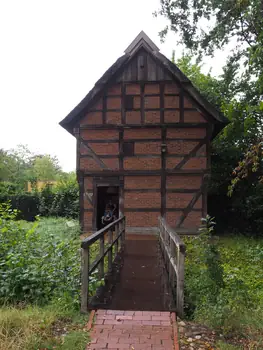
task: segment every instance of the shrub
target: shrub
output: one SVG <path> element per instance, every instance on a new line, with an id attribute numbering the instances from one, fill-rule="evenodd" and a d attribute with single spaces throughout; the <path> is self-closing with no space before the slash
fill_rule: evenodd
<path id="1" fill-rule="evenodd" d="M 192 238 L 186 238 L 187 250 L 185 275 L 186 312 L 187 316 L 198 322 L 204 323 L 226 334 L 235 333 L 242 334 L 247 336 L 254 332 L 262 331 L 263 325 L 260 319 L 263 313 L 263 294 L 260 285 L 260 280 L 262 279 L 260 267 L 262 262 L 262 243 L 254 239 L 235 237 L 231 238 L 227 237 L 219 239 L 213 236 L 213 228 L 214 224 L 211 218 L 208 217 L 203 223 L 200 236 Z"/>
<path id="2" fill-rule="evenodd" d="M 40 192 L 35 191 L 31 193 L 17 193 L 12 195 L 0 191 L 0 203 L 10 202 L 12 208 L 18 210 L 17 218 L 29 221 L 34 221 L 35 217 L 38 215 L 46 217 L 51 216 L 59 217 L 78 218 L 79 212 L 79 192 L 77 182 L 73 179 L 68 181 L 61 181 L 58 185 L 51 189 L 51 188 L 47 186 Z"/>
<path id="3" fill-rule="evenodd" d="M 11 209 L 9 204 L 0 204 L 0 301 L 9 303 L 30 302 L 45 303 L 55 297 L 57 298 L 67 295 L 78 305 L 80 282 L 80 257 L 79 248 L 80 242 L 78 238 L 79 231 L 77 230 L 72 234 L 62 239 L 57 235 L 50 233 L 42 236 L 37 229 L 38 221 L 29 227 L 24 226 L 19 222 L 14 220 L 17 218 L 17 211 Z"/>

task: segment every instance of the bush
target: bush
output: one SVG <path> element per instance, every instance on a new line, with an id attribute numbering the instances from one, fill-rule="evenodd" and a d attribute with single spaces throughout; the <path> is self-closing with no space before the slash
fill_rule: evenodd
<path id="1" fill-rule="evenodd" d="M 261 270 L 262 258 L 262 249 L 263 245 L 262 241 L 250 238 L 233 236 L 233 237 L 216 238 L 213 234 L 213 221 L 208 217 L 203 223 L 200 236 L 192 238 L 186 238 L 187 250 L 185 274 L 186 315 L 190 318 L 219 330 L 226 335 L 235 333 L 253 337 L 255 333 L 262 332 L 263 324 L 261 320 L 263 312 L 263 298 L 262 287 L 260 282 L 263 277 Z"/>
<path id="2" fill-rule="evenodd" d="M 12 209 L 17 210 L 17 219 L 30 221 L 34 221 L 35 217 L 38 215 L 46 217 L 51 216 L 59 217 L 78 218 L 79 214 L 79 190 L 76 181 L 65 181 L 60 183 L 52 189 L 47 186 L 41 192 L 23 193 L 18 193 L 14 195 L 11 195 L 0 191 L 0 203 L 10 202 Z"/>
<path id="3" fill-rule="evenodd" d="M 11 303 L 30 302 L 42 304 L 47 302 L 55 297 L 58 298 L 68 295 L 77 306 L 79 302 L 80 280 L 80 275 L 79 230 L 75 228 L 75 232 L 63 238 L 51 233 L 42 236 L 37 229 L 38 225 L 38 220 L 33 224 L 29 228 L 15 220 L 17 217 L 17 211 L 12 211 L 9 204 L 0 204 L 0 299 L 1 303 Z"/>

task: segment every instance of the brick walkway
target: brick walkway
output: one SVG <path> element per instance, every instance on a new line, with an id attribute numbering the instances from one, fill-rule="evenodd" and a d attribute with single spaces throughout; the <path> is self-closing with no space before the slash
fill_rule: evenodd
<path id="1" fill-rule="evenodd" d="M 178 344 L 175 320 L 175 315 L 168 312 L 127 311 L 103 310 L 98 310 L 95 315 L 94 319 L 94 323 L 91 330 L 91 341 L 86 350 L 100 349 L 123 350 L 121 349 L 140 350 L 166 350 L 179 349 Z"/>

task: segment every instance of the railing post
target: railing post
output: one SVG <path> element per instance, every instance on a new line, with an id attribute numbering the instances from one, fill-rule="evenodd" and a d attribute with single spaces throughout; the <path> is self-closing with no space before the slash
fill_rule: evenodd
<path id="1" fill-rule="evenodd" d="M 111 228 L 108 233 L 108 243 L 110 246 L 110 248 L 108 252 L 108 270 L 111 274 L 112 270 L 112 249 L 113 235 L 113 231 Z"/>
<path id="2" fill-rule="evenodd" d="M 86 249 L 82 248 L 81 251 L 81 299 L 81 312 L 83 313 L 87 313 L 88 311 L 88 307 L 89 287 L 89 248 Z"/>
<path id="3" fill-rule="evenodd" d="M 179 316 L 182 317 L 184 312 L 184 273 L 185 253 L 185 246 L 181 245 L 178 247 L 177 270 L 178 268 L 177 279 L 177 301 L 176 299 L 177 304 L 177 308 Z"/>
<path id="4" fill-rule="evenodd" d="M 104 256 L 103 258 L 104 252 L 104 234 L 103 234 L 100 239 L 100 256 L 101 260 L 99 264 L 99 275 L 100 279 L 104 278 Z"/>
<path id="5" fill-rule="evenodd" d="M 117 256 L 119 249 L 119 240 L 118 236 L 120 231 L 120 222 L 118 222 L 116 226 L 116 239 L 115 248 L 116 252 L 115 253 L 115 257 Z"/>
<path id="6" fill-rule="evenodd" d="M 122 249 L 124 248 L 125 240 L 125 233 L 126 225 L 125 218 L 124 216 L 121 222 L 121 228 L 122 232 L 121 237 L 121 243 Z"/>

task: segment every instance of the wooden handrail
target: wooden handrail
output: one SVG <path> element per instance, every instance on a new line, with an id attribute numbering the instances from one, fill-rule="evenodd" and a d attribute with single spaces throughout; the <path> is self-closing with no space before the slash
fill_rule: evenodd
<path id="1" fill-rule="evenodd" d="M 123 219 L 123 217 L 120 218 L 109 224 L 103 228 L 98 231 L 97 231 L 83 240 L 81 244 L 81 248 L 86 248 L 92 244 L 96 241 L 103 235 L 108 232 L 111 228 L 115 227 L 117 223 L 121 222 Z"/>
<path id="2" fill-rule="evenodd" d="M 184 243 L 181 239 L 179 235 L 167 224 L 164 218 L 159 218 L 159 222 L 160 244 L 165 266 L 168 273 L 168 279 L 172 292 L 176 287 L 176 306 L 178 314 L 182 317 L 184 312 L 184 267 L 186 247 Z"/>
<path id="3" fill-rule="evenodd" d="M 108 261 L 108 267 L 107 274 L 110 274 L 112 271 L 113 263 L 116 259 L 117 256 L 124 247 L 125 237 L 125 217 L 123 216 L 112 223 L 83 240 L 81 244 L 82 263 L 81 276 L 81 312 L 85 313 L 88 311 L 89 289 L 89 279 L 92 273 L 98 268 L 100 280 L 105 277 L 105 271 L 104 260 L 107 255 Z M 90 248 L 95 242 L 99 242 L 99 254 L 93 262 L 90 261 Z M 105 248 L 105 239 L 106 234 L 108 235 L 107 246 Z M 113 232 L 115 232 L 115 237 L 113 237 Z M 115 249 L 113 253 L 113 246 Z"/>

